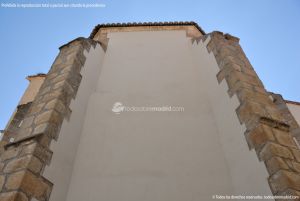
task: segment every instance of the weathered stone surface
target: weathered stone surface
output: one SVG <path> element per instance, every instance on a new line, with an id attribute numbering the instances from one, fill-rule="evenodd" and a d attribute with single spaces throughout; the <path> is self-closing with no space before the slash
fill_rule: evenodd
<path id="1" fill-rule="evenodd" d="M 41 135 L 36 138 L 36 139 L 39 144 L 43 147 L 49 147 L 53 138 L 47 135 Z"/>
<path id="2" fill-rule="evenodd" d="M 269 117 L 275 120 L 282 122 L 287 123 L 286 119 L 284 117 L 281 113 L 280 110 L 279 111 L 273 103 L 271 106 L 271 104 L 267 106 L 266 109 L 267 112 Z"/>
<path id="3" fill-rule="evenodd" d="M 20 129 L 20 125 L 22 124 L 22 120 L 24 119 L 28 112 L 32 104 L 30 101 L 29 103 L 23 104 L 18 106 L 8 126 L 5 131 L 2 139 L 7 142 L 9 142 L 11 138 L 15 138 L 18 133 Z"/>
<path id="4" fill-rule="evenodd" d="M 292 162 L 293 168 L 294 170 L 300 173 L 300 163 L 292 161 L 294 162 Z"/>
<path id="5" fill-rule="evenodd" d="M 258 92 L 253 89 L 250 89 L 244 88 L 240 90 L 238 90 L 237 89 L 236 94 L 240 102 L 249 101 L 256 102 L 265 105 L 272 104 L 272 102 L 271 100 L 266 94 Z"/>
<path id="6" fill-rule="evenodd" d="M 22 127 L 25 128 L 30 127 L 32 125 L 34 118 L 34 116 L 30 116 L 28 117 L 27 117 L 23 120 Z"/>
<path id="7" fill-rule="evenodd" d="M 259 124 L 258 126 L 247 133 L 248 144 L 249 143 L 251 147 L 251 148 L 260 149 L 263 145 L 269 141 L 275 141 L 275 139 L 273 135 L 272 130 L 270 127 L 263 124 Z"/>
<path id="8" fill-rule="evenodd" d="M 292 172 L 284 170 L 280 170 L 274 174 L 269 178 L 269 183 L 273 193 L 275 193 L 286 190 L 288 188 L 289 188 L 300 191 L 300 175 L 294 172 Z"/>
<path id="9" fill-rule="evenodd" d="M 51 80 L 57 76 L 58 76 L 59 72 L 55 72 L 51 73 L 48 73 L 47 76 L 47 80 Z"/>
<path id="10" fill-rule="evenodd" d="M 5 188 L 8 190 L 16 190 L 21 186 L 25 172 L 26 171 L 21 171 L 19 172 L 18 172 L 8 175 L 7 181 L 5 185 Z"/>
<path id="11" fill-rule="evenodd" d="M 42 169 L 43 165 L 41 161 L 35 157 L 31 155 L 26 155 L 26 156 L 19 158 L 14 159 L 9 162 L 5 167 L 3 171 L 5 173 L 10 173 L 23 169 L 27 168 L 33 172 L 36 173 L 40 173 L 40 172 Z"/>
<path id="12" fill-rule="evenodd" d="M 82 65 L 78 62 L 76 62 L 71 65 L 66 65 L 61 69 L 60 73 L 68 73 L 66 72 L 75 73 L 80 73 L 81 69 L 82 69 Z"/>
<path id="13" fill-rule="evenodd" d="M 62 81 L 66 81 L 72 74 L 69 72 L 61 74 L 60 74 L 51 80 L 52 83 L 55 87 L 55 83 L 56 84 Z"/>
<path id="14" fill-rule="evenodd" d="M 33 115 L 34 115 L 42 111 L 42 109 L 45 104 L 46 103 L 39 103 L 41 104 L 36 104 L 31 107 L 29 113 Z"/>
<path id="15" fill-rule="evenodd" d="M 291 149 L 294 156 L 297 161 L 300 162 L 300 150 L 298 149 Z"/>
<path id="16" fill-rule="evenodd" d="M 297 148 L 297 146 L 294 141 L 291 135 L 287 132 L 276 129 L 273 129 L 274 134 L 278 142 L 283 145 L 290 147 Z"/>
<path id="17" fill-rule="evenodd" d="M 276 104 L 277 108 L 280 110 L 281 114 L 285 119 L 290 126 L 290 129 L 292 136 L 296 137 L 296 139 L 298 139 L 299 144 L 300 142 L 300 128 L 297 122 L 293 116 L 288 108 L 286 103 L 282 96 L 280 94 L 268 93 L 273 97 L 274 101 L 274 104 Z"/>
<path id="18" fill-rule="evenodd" d="M 2 162 L 0 162 L 0 171 L 2 171 L 4 167 L 4 163 Z M 0 154 L 1 154 L 1 153 L 0 152 Z"/>
<path id="19" fill-rule="evenodd" d="M 273 128 L 274 128 L 284 131 L 289 132 L 290 128 L 291 127 L 287 124 L 283 122 L 281 122 L 277 120 L 272 119 L 268 117 L 260 117 L 259 120 L 259 122 L 269 126 Z"/>
<path id="20" fill-rule="evenodd" d="M 43 102 L 48 102 L 54 99 L 60 99 L 65 105 L 69 105 L 70 102 L 73 97 L 73 94 L 68 94 L 65 90 L 64 88 L 59 88 L 55 90 L 50 92 L 40 100 Z"/>
<path id="21" fill-rule="evenodd" d="M 0 200 L 3 201 L 29 201 L 27 197 L 24 193 L 16 191 L 11 191 L 13 192 L 0 193 Z"/>
<path id="22" fill-rule="evenodd" d="M 58 99 L 55 99 L 47 103 L 47 106 L 46 104 L 45 109 L 49 110 L 53 109 L 62 114 L 64 114 L 66 112 L 66 108 L 62 101 Z"/>
<path id="23" fill-rule="evenodd" d="M 236 71 L 232 71 L 231 76 L 227 76 L 226 79 L 226 80 L 228 84 L 229 88 L 234 87 L 235 84 L 239 81 L 248 83 L 254 85 L 258 87 L 263 87 L 263 85 L 261 81 L 256 77 L 251 76 L 247 75 L 246 75 L 242 72 Z"/>
<path id="24" fill-rule="evenodd" d="M 18 149 L 20 148 L 9 148 L 8 150 L 4 151 L 2 155 L 0 157 L 1 161 L 3 161 L 13 158 L 17 156 L 20 150 Z"/>
<path id="25" fill-rule="evenodd" d="M 20 156 L 25 156 L 23 155 L 31 154 L 38 158 L 41 162 L 48 164 L 50 164 L 50 163 L 52 156 L 53 152 L 48 149 L 44 147 L 43 147 L 37 143 L 33 143 L 26 146 L 25 145 L 21 151 Z"/>
<path id="26" fill-rule="evenodd" d="M 28 137 L 31 136 L 32 132 L 33 129 L 30 127 L 26 128 L 22 127 L 21 128 L 18 133 L 18 134 L 13 142 L 19 139 L 23 139 Z"/>
<path id="27" fill-rule="evenodd" d="M 235 93 L 237 92 L 245 89 L 252 90 L 255 92 L 262 94 L 267 93 L 265 89 L 260 87 L 255 86 L 249 83 L 243 82 L 241 81 L 237 81 L 234 86 L 229 89 L 229 93 L 230 97 Z"/>
<path id="28" fill-rule="evenodd" d="M 275 201 L 299 201 L 300 199 L 300 191 L 297 191 L 293 189 L 287 188 L 289 189 L 287 189 L 282 192 L 279 192 L 275 195 L 286 196 L 294 196 L 290 199 L 278 199 Z"/>
<path id="29" fill-rule="evenodd" d="M 43 95 L 49 92 L 50 92 L 51 88 L 51 86 L 46 87 L 44 88 L 39 91 L 39 95 Z"/>
<path id="30" fill-rule="evenodd" d="M 19 189 L 26 193 L 30 196 L 34 197 L 39 200 L 43 201 L 48 199 L 50 195 L 52 188 L 52 184 L 43 178 L 37 176 L 28 171 L 19 171 L 8 176 L 8 178 L 5 187 L 9 190 L 15 190 Z"/>
<path id="31" fill-rule="evenodd" d="M 268 115 L 263 106 L 257 103 L 249 101 L 245 101 L 238 107 L 237 112 L 239 119 L 241 123 L 245 123 L 253 118 L 261 117 L 264 116 L 268 116 Z"/>
<path id="32" fill-rule="evenodd" d="M 27 154 L 31 154 L 34 153 L 35 150 L 38 145 L 36 142 L 31 142 L 33 143 L 27 144 L 21 147 L 20 156 L 23 156 Z"/>
<path id="33" fill-rule="evenodd" d="M 61 125 L 57 125 L 52 123 L 43 123 L 39 125 L 34 128 L 33 135 L 43 134 L 47 135 L 52 138 L 55 139 L 59 138 L 58 137 L 59 130 Z"/>
<path id="34" fill-rule="evenodd" d="M 221 69 L 217 75 L 217 79 L 220 84 L 221 82 L 225 77 L 229 76 L 232 72 L 236 71 L 240 71 L 241 73 L 241 67 L 239 65 L 232 63 L 233 64 L 227 63 L 227 65 L 226 63 L 222 69 Z"/>
<path id="35" fill-rule="evenodd" d="M 272 142 L 268 142 L 268 144 L 267 142 L 258 154 L 259 158 L 259 159 L 264 161 L 276 156 L 284 158 L 293 159 L 294 159 L 294 157 L 290 150 L 287 148 L 283 146 Z"/>
<path id="36" fill-rule="evenodd" d="M 35 119 L 35 121 L 34 121 L 36 125 L 38 125 L 44 123 L 49 123 L 60 124 L 62 120 L 61 116 L 58 112 L 51 110 L 47 110 L 49 111 L 46 111 L 38 115 Z"/>
<path id="37" fill-rule="evenodd" d="M 5 175 L 0 175 L 0 192 L 3 187 L 5 180 Z"/>
<path id="38" fill-rule="evenodd" d="M 285 163 L 284 159 L 283 159 L 279 157 L 273 157 L 269 159 L 270 160 L 265 161 L 266 166 L 269 173 L 271 175 L 278 171 L 283 169 L 284 170 L 288 170 L 289 168 L 287 164 Z"/>

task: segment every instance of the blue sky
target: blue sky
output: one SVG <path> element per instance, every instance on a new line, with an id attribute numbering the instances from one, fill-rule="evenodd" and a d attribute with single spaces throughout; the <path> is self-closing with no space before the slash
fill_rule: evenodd
<path id="1" fill-rule="evenodd" d="M 7 121 L 14 110 L 28 83 L 26 76 L 42 72 L 47 73 L 58 52 L 58 47 L 75 38 L 81 36 L 88 37 L 94 26 L 100 23 L 125 22 L 174 21 L 195 21 L 208 33 L 216 29 L 236 36 L 241 39 L 240 43 L 253 66 L 268 90 L 281 94 L 288 100 L 300 101 L 299 85 L 300 65 L 300 1 L 296 0 L 208 0 L 203 1 L 199 0 L 172 1 L 152 0 L 147 1 L 137 0 L 120 1 L 110 0 L 56 0 L 55 3 L 100 3 L 105 4 L 106 8 L 58 8 L 54 9 L 48 8 L 0 8 L 0 69 L 1 81 L 0 90 L 1 94 L 0 109 L 0 129 L 4 128 Z M 0 0 L 1 3 L 54 3 L 54 1 L 26 0 Z"/>

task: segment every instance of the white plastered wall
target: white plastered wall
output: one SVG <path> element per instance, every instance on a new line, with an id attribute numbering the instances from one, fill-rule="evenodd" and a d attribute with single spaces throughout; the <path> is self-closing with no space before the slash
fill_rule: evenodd
<path id="1" fill-rule="evenodd" d="M 254 152 L 249 150 L 243 135 L 245 128 L 240 125 L 234 110 L 239 104 L 235 96 L 230 99 L 226 92 L 228 87 L 225 82 L 218 84 L 216 77 L 218 70 L 214 57 L 208 53 L 204 44 L 191 44 L 184 31 L 156 31 L 144 32 L 128 32 L 110 33 L 107 52 L 98 51 L 88 54 L 100 68 L 90 65 L 83 74 L 83 79 L 75 100 L 70 106 L 73 111 L 69 122 L 64 122 L 58 143 L 53 145 L 54 157 L 50 167 L 46 172 L 46 177 L 55 183 L 51 201 L 93 201 L 97 200 L 114 201 L 183 201 L 211 200 L 213 195 L 271 195 L 267 182 L 267 174 L 263 163 L 259 162 Z M 184 107 L 184 112 L 123 112 L 117 115 L 111 111 L 114 102 L 121 102 L 126 106 L 177 106 Z"/>
<path id="2" fill-rule="evenodd" d="M 44 175 L 49 180 L 54 183 L 53 189 L 51 194 L 50 201 L 65 201 L 71 177 L 78 146 L 79 143 L 87 107 L 87 103 L 91 95 L 95 90 L 97 83 L 98 78 L 101 71 L 104 53 L 104 52 L 99 44 L 95 48 L 91 47 L 89 51 L 90 52 L 84 51 L 84 55 L 86 56 L 86 61 L 81 71 L 82 79 L 75 100 L 71 100 L 70 109 L 73 111 L 69 120 L 64 120 L 60 133 L 59 137 L 57 142 L 53 141 L 50 148 L 54 153 L 52 158 L 51 165 L 46 168 Z"/>
<path id="3" fill-rule="evenodd" d="M 156 31 L 152 32 L 129 32 L 113 33 L 109 35 L 109 44 L 105 57 L 97 88 L 91 97 L 89 103 L 80 143 L 78 149 L 67 201 L 77 201 L 82 200 L 91 201 L 98 200 L 115 201 L 119 200 L 126 201 L 165 201 L 170 200 L 175 201 L 208 200 L 216 193 L 224 194 L 232 191 L 232 187 L 229 173 L 220 145 L 210 104 L 205 92 L 207 86 L 202 82 L 199 74 L 195 73 L 196 67 L 191 53 L 190 42 L 186 36 L 185 31 Z M 179 106 L 184 107 L 184 112 L 124 112 L 118 115 L 111 111 L 113 104 L 118 101 L 127 106 Z"/>

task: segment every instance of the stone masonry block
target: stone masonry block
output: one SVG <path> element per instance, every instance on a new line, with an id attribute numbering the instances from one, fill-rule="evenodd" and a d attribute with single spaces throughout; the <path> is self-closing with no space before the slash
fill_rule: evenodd
<path id="1" fill-rule="evenodd" d="M 272 130 L 269 126 L 262 124 L 257 124 L 259 125 L 255 128 L 251 130 L 246 134 L 248 142 L 250 146 L 250 148 L 255 148 L 256 150 L 260 149 L 263 145 L 270 141 L 275 141 L 275 138 L 273 134 Z"/>
<path id="2" fill-rule="evenodd" d="M 261 116 L 263 117 L 260 117 L 259 122 L 280 130 L 288 132 L 290 131 L 290 127 L 289 125 L 285 123 L 271 118 L 265 116 Z"/>
<path id="3" fill-rule="evenodd" d="M 23 120 L 22 127 L 25 128 L 32 126 L 33 120 L 34 120 L 34 116 L 29 116 L 27 117 Z"/>
<path id="4" fill-rule="evenodd" d="M 19 189 L 26 193 L 29 197 L 33 197 L 40 201 L 44 201 L 48 200 L 52 189 L 52 183 L 41 177 L 39 177 L 35 175 L 28 171 L 19 171 L 8 176 L 7 182 L 6 182 L 5 186 L 7 190 L 17 190 Z"/>
<path id="5" fill-rule="evenodd" d="M 42 113 L 37 116 L 36 117 L 34 123 L 37 125 L 44 123 L 48 123 L 59 124 L 62 122 L 62 118 L 60 114 L 57 112 L 53 110 L 48 110 Z"/>
<path id="6" fill-rule="evenodd" d="M 218 55 L 217 54 L 216 58 L 219 68 L 221 69 L 228 65 L 232 65 L 234 64 L 241 67 L 242 69 L 244 65 L 245 65 L 243 61 L 233 55 L 232 56 L 228 56 L 223 59 L 220 59 Z"/>
<path id="7" fill-rule="evenodd" d="M 230 88 L 234 87 L 235 83 L 239 81 L 245 82 L 256 86 L 264 88 L 263 87 L 263 85 L 261 81 L 256 77 L 250 76 L 243 73 L 243 72 L 234 71 L 229 75 L 231 76 L 227 76 L 226 79 L 227 82 L 229 87 Z"/>
<path id="8" fill-rule="evenodd" d="M 28 154 L 34 155 L 36 157 L 43 163 L 45 163 L 49 165 L 52 157 L 53 152 L 47 148 L 42 146 L 36 142 L 29 144 L 25 146 L 23 146 L 21 151 L 20 156 L 24 156 Z"/>
<path id="9" fill-rule="evenodd" d="M 282 192 L 277 193 L 276 195 L 283 196 L 292 196 L 291 199 L 278 199 L 275 201 L 299 201 L 300 199 L 300 191 L 299 191 L 292 189 L 289 188 L 287 189 Z"/>
<path id="10" fill-rule="evenodd" d="M 39 90 L 39 95 L 43 95 L 50 92 L 51 88 L 51 86 L 46 86 L 48 87 L 45 87 Z"/>
<path id="11" fill-rule="evenodd" d="M 5 173 L 10 173 L 23 169 L 27 168 L 33 172 L 36 173 L 40 173 L 41 169 L 42 171 L 43 166 L 42 162 L 37 158 L 32 155 L 26 155 L 26 156 L 18 158 L 16 158 L 8 162 L 3 171 Z"/>
<path id="12" fill-rule="evenodd" d="M 239 65 L 232 63 L 228 64 L 227 64 L 218 72 L 217 77 L 218 82 L 221 83 L 221 82 L 225 77 L 230 75 L 232 72 L 237 71 L 241 71 L 241 67 Z"/>
<path id="13" fill-rule="evenodd" d="M 271 175 L 280 170 L 288 170 L 289 168 L 287 164 L 285 163 L 284 159 L 283 159 L 279 157 L 273 157 L 269 159 L 270 160 L 265 161 L 266 166 L 269 173 Z"/>
<path id="14" fill-rule="evenodd" d="M 256 89 L 248 89 L 244 88 L 236 91 L 235 91 L 237 96 L 240 101 L 240 102 L 249 101 L 257 102 L 261 104 L 268 105 L 273 103 L 266 93 L 261 93 L 254 90 Z"/>
<path id="15" fill-rule="evenodd" d="M 270 186 L 273 193 L 275 194 L 279 192 L 284 191 L 289 188 L 299 191 L 300 189 L 300 175 L 294 172 L 292 172 L 284 170 L 281 170 L 270 176 L 269 181 Z"/>
<path id="16" fill-rule="evenodd" d="M 60 99 L 65 105 L 69 105 L 70 102 L 73 97 L 73 96 L 68 93 L 68 92 L 63 89 L 65 88 L 59 88 L 55 90 L 52 90 L 49 94 L 48 93 L 46 97 L 45 95 L 41 101 L 44 102 L 48 102 L 54 99 Z"/>
<path id="17" fill-rule="evenodd" d="M 49 136 L 47 134 L 45 135 L 40 135 L 36 138 L 36 142 L 42 146 L 43 147 L 50 147 L 51 142 L 53 138 Z"/>
<path id="18" fill-rule="evenodd" d="M 34 128 L 33 135 L 38 135 L 43 134 L 48 136 L 56 140 L 57 140 L 59 132 L 61 125 L 60 123 L 59 125 L 52 123 L 43 123 L 38 125 Z"/>
<path id="19" fill-rule="evenodd" d="M 26 195 L 22 192 L 17 191 L 14 191 L 10 192 L 0 193 L 0 200 L 3 201 L 29 201 L 29 200 Z"/>
<path id="20" fill-rule="evenodd" d="M 3 161 L 16 157 L 20 151 L 20 149 L 18 147 L 14 148 L 16 147 L 12 147 L 8 149 L 3 152 L 3 153 L 0 157 L 1 161 Z"/>
<path id="21" fill-rule="evenodd" d="M 285 146 L 296 148 L 297 148 L 297 146 L 289 132 L 284 131 L 277 129 L 273 129 L 274 134 L 276 138 L 279 143 Z"/>
<path id="22" fill-rule="evenodd" d="M 43 108 L 45 104 L 45 102 L 37 104 L 32 105 L 32 106 L 29 111 L 29 114 L 34 115 L 35 115 L 41 111 L 42 111 Z"/>
<path id="23" fill-rule="evenodd" d="M 4 162 L 0 162 L 0 171 L 2 171 L 4 167 L 5 163 Z"/>
<path id="24" fill-rule="evenodd" d="M 292 161 L 291 163 L 292 163 L 293 170 L 298 172 L 299 174 L 300 172 L 300 163 Z"/>
<path id="25" fill-rule="evenodd" d="M 78 74 L 80 73 L 83 66 L 82 65 L 78 60 L 75 60 L 74 63 L 68 65 L 64 65 L 60 71 L 59 73 L 61 74 L 66 73 Z"/>
<path id="26" fill-rule="evenodd" d="M 245 101 L 237 108 L 237 112 L 239 119 L 241 123 L 245 123 L 253 118 L 260 117 L 265 117 L 268 115 L 263 106 L 255 102 L 249 101 Z"/>
<path id="27" fill-rule="evenodd" d="M 2 189 L 5 182 L 5 175 L 0 175 L 0 192 L 1 190 Z"/>
<path id="28" fill-rule="evenodd" d="M 53 110 L 52 109 L 62 114 L 65 114 L 66 112 L 66 107 L 60 99 L 54 99 L 52 100 L 46 104 L 45 109 L 49 110 Z"/>
<path id="29" fill-rule="evenodd" d="M 237 81 L 234 86 L 229 89 L 229 93 L 230 97 L 235 93 L 238 91 L 245 90 L 243 89 L 253 90 L 253 91 L 261 94 L 265 94 L 267 93 L 265 89 L 260 87 L 255 86 L 249 83 L 244 82 L 240 81 Z"/>
<path id="30" fill-rule="evenodd" d="M 14 141 L 11 142 L 18 141 L 20 139 L 22 139 L 30 137 L 30 136 L 32 133 L 33 129 L 30 127 L 24 128 L 26 127 L 21 126 L 20 130 L 19 130 L 18 134 L 14 140 Z"/>
<path id="31" fill-rule="evenodd" d="M 291 150 L 295 158 L 299 163 L 300 161 L 300 150 L 299 149 L 295 149 L 291 148 Z"/>
<path id="32" fill-rule="evenodd" d="M 289 159 L 294 159 L 294 157 L 290 150 L 287 148 L 279 144 L 271 142 L 267 142 L 258 154 L 260 160 L 265 161 L 273 157 L 277 157 L 276 156 Z"/>

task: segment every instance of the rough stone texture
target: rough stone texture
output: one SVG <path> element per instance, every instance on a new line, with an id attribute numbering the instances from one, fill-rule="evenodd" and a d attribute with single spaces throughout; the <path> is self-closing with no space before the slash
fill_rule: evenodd
<path id="1" fill-rule="evenodd" d="M 28 197 L 24 194 L 24 193 L 16 191 L 11 191 L 13 192 L 9 192 L 0 194 L 0 200 L 3 201 L 29 201 Z"/>
<path id="2" fill-rule="evenodd" d="M 29 171 L 20 171 L 9 175 L 6 182 L 5 186 L 7 190 L 19 190 L 19 189 L 26 193 L 29 197 L 34 197 L 39 200 L 47 200 L 49 197 L 51 192 L 52 186 L 52 184 L 45 179 L 41 177 L 38 177 Z"/>
<path id="3" fill-rule="evenodd" d="M 52 188 L 52 183 L 45 179 L 42 175 L 45 166 L 51 163 L 52 152 L 49 148 L 52 139 L 57 140 L 60 129 L 64 119 L 70 115 L 69 106 L 71 99 L 75 97 L 78 88 L 80 84 L 81 78 L 80 72 L 85 62 L 84 51 L 89 51 L 91 46 L 94 46 L 98 43 L 90 39 L 79 38 L 61 47 L 60 51 L 34 100 L 26 110 L 22 117 L 23 121 L 20 128 L 18 128 L 14 136 L 14 141 L 8 142 L 5 146 L 6 150 L 1 154 L 0 159 L 1 168 L 0 175 L 0 201 L 26 201 L 34 198 L 40 201 L 45 201 L 49 199 Z M 13 126 L 17 123 L 13 123 Z"/>
<path id="4" fill-rule="evenodd" d="M 277 193 L 285 190 L 288 188 L 289 188 L 300 191 L 300 175 L 297 173 L 284 170 L 280 170 L 278 171 L 270 177 L 269 181 L 271 188 L 272 192 L 276 194 Z"/>
<path id="5" fill-rule="evenodd" d="M 246 133 L 248 140 L 249 145 L 250 143 L 250 148 L 260 149 L 263 145 L 269 141 L 275 141 L 275 138 L 271 128 L 263 124 L 260 124 L 260 125 L 250 131 Z"/>
<path id="6" fill-rule="evenodd" d="M 26 104 L 20 105 L 17 107 L 15 112 L 4 133 L 2 141 L 9 142 L 10 138 L 15 138 L 20 128 L 20 125 L 24 123 L 24 121 L 23 121 L 26 114 L 27 114 L 30 107 L 32 103 L 31 102 Z"/>
<path id="7" fill-rule="evenodd" d="M 291 132 L 293 136 L 293 138 L 294 136 L 300 145 L 300 128 L 297 122 L 291 113 L 286 104 L 286 101 L 282 98 L 283 97 L 279 94 L 270 93 L 270 97 L 271 95 L 273 99 L 273 101 L 277 106 L 281 113 L 284 117 L 286 121 L 290 126 L 290 132 Z"/>
<path id="8" fill-rule="evenodd" d="M 13 148 L 8 149 L 2 154 L 1 155 L 1 161 L 5 161 L 9 159 L 13 158 L 17 156 L 19 152 L 19 149 L 17 148 L 11 147 Z"/>
<path id="9" fill-rule="evenodd" d="M 274 157 L 270 158 L 271 159 L 265 161 L 266 166 L 269 173 L 271 175 L 281 169 L 283 169 L 288 170 L 289 168 L 289 167 L 286 163 L 283 158 L 277 157 Z"/>
<path id="10" fill-rule="evenodd" d="M 5 175 L 0 175 L 0 188 L 2 188 L 5 182 Z"/>
<path id="11" fill-rule="evenodd" d="M 264 161 L 269 159 L 272 157 L 276 156 L 289 159 L 294 159 L 294 157 L 290 150 L 287 148 L 279 144 L 271 142 L 267 142 L 264 147 L 258 152 L 259 159 Z"/>
<path id="12" fill-rule="evenodd" d="M 3 171 L 5 173 L 9 173 L 17 171 L 23 169 L 27 168 L 33 172 L 35 173 L 39 173 L 42 169 L 43 166 L 41 161 L 37 158 L 31 155 L 26 155 L 26 156 L 19 158 L 18 158 L 7 163 L 7 164 Z"/>
<path id="13" fill-rule="evenodd" d="M 293 139 L 292 135 L 288 135 L 290 134 L 287 132 L 282 131 L 277 129 L 273 129 L 274 134 L 277 140 L 280 144 L 288 147 L 292 147 L 296 149 L 297 149 L 297 146 L 294 140 Z"/>
<path id="14" fill-rule="evenodd" d="M 241 124 L 245 124 L 247 130 L 245 133 L 247 142 L 250 148 L 255 148 L 258 158 L 264 162 L 270 175 L 268 181 L 271 189 L 274 195 L 283 195 L 287 194 L 297 196 L 299 196 L 300 184 L 299 161 L 300 163 L 300 151 L 293 139 L 295 136 L 299 141 L 300 131 L 299 126 L 288 109 L 284 101 L 280 95 L 268 93 L 265 89 L 239 44 L 239 39 L 228 34 L 224 34 L 220 32 L 213 32 L 203 37 L 195 39 L 193 41 L 205 40 L 209 40 L 207 47 L 208 51 L 213 53 L 220 69 L 216 79 L 219 83 L 225 80 L 229 88 L 228 93 L 230 97 L 236 95 L 240 103 L 236 111 Z"/>
<path id="15" fill-rule="evenodd" d="M 296 160 L 296 161 L 300 162 L 300 150 L 298 149 L 291 149 L 294 156 Z"/>

